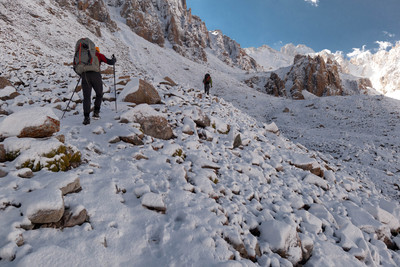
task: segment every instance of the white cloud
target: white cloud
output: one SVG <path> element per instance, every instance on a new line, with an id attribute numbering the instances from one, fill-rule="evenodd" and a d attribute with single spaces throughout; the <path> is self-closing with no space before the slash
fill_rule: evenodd
<path id="1" fill-rule="evenodd" d="M 393 44 L 389 42 L 385 41 L 376 41 L 375 43 L 379 45 L 379 50 L 386 50 L 388 48 L 393 47 Z"/>
<path id="2" fill-rule="evenodd" d="M 364 53 L 368 53 L 369 51 L 370 50 L 366 50 L 366 45 L 363 45 L 361 49 L 359 48 L 353 48 L 353 52 L 347 54 L 347 57 L 351 58 L 356 57 Z"/>
<path id="3" fill-rule="evenodd" d="M 305 0 L 305 1 L 310 3 L 315 6 L 319 6 L 318 5 L 319 0 Z"/>
<path id="4" fill-rule="evenodd" d="M 386 31 L 383 31 L 384 35 L 385 35 L 391 38 L 395 37 L 395 34 L 390 33 Z"/>

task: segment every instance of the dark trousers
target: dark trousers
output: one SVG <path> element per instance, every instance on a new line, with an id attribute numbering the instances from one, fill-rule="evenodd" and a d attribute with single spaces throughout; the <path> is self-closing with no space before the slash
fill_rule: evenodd
<path id="1" fill-rule="evenodd" d="M 94 106 L 94 110 L 96 111 L 100 111 L 101 104 L 103 95 L 103 86 L 101 74 L 98 72 L 91 71 L 89 72 L 84 72 L 82 75 L 82 82 L 83 98 L 84 96 L 83 102 L 83 106 L 84 116 L 87 117 L 89 116 L 91 108 L 91 96 L 92 88 L 93 88 L 96 94 Z"/>
<path id="2" fill-rule="evenodd" d="M 204 86 L 205 94 L 209 95 L 210 85 L 209 83 L 205 83 Z"/>

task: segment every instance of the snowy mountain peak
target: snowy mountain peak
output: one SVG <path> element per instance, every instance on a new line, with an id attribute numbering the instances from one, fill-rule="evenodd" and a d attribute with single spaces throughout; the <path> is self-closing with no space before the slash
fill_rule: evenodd
<path id="1" fill-rule="evenodd" d="M 282 47 L 281 46 L 280 52 L 286 55 L 294 57 L 295 56 L 298 54 L 304 55 L 308 54 L 312 54 L 316 52 L 315 51 L 305 45 L 301 44 L 298 44 L 296 47 L 294 44 L 290 43 L 288 44 L 287 44 Z"/>

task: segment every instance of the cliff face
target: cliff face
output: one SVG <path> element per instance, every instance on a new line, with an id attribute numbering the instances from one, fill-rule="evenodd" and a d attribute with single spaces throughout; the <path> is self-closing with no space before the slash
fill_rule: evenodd
<path id="1" fill-rule="evenodd" d="M 186 0 L 160 0 L 156 1 L 134 0 L 126 0 L 122 5 L 121 16 L 126 19 L 126 23 L 135 33 L 149 41 L 157 44 L 162 47 L 165 46 L 167 40 L 175 51 L 183 56 L 196 61 L 207 62 L 207 55 L 204 49 L 209 48 L 217 57 L 230 66 L 236 66 L 245 70 L 261 70 L 254 59 L 247 55 L 237 42 L 226 36 L 219 31 L 209 32 L 204 23 L 199 17 L 192 15 L 191 10 L 187 10 Z"/>
<path id="2" fill-rule="evenodd" d="M 82 23 L 88 27 L 99 36 L 101 36 L 101 30 L 100 23 L 104 24 L 108 28 L 113 31 L 117 30 L 115 22 L 111 20 L 107 6 L 116 7 L 120 9 L 120 14 L 132 31 L 148 41 L 156 44 L 162 47 L 167 47 L 171 46 L 173 50 L 185 57 L 198 62 L 207 62 L 207 58 L 206 47 L 226 64 L 241 68 L 245 70 L 252 70 L 261 69 L 253 59 L 245 53 L 238 43 L 219 32 L 218 37 L 210 33 L 204 23 L 199 17 L 192 15 L 191 10 L 187 10 L 186 0 L 157 0 L 153 1 L 143 0 L 78 0 L 77 2 L 72 0 L 56 0 L 59 4 L 75 10 Z"/>
<path id="3" fill-rule="evenodd" d="M 368 51 L 361 52 L 357 55 L 351 58 L 350 64 L 358 67 L 359 74 L 370 79 L 374 88 L 381 92 L 385 94 L 391 94 L 395 93 L 400 87 L 400 42 L 399 42 L 388 51 L 383 50 L 376 52 L 378 53 L 373 54 Z"/>
<path id="4" fill-rule="evenodd" d="M 210 41 L 211 39 L 210 47 L 214 52 L 220 60 L 231 66 L 236 66 L 242 69 L 247 70 L 262 70 L 262 67 L 250 56 L 241 47 L 236 41 L 225 35 L 223 35 L 221 31 L 217 30 L 210 33 Z"/>
<path id="5" fill-rule="evenodd" d="M 192 15 L 190 10 L 187 10 L 186 0 L 175 0 L 171 1 L 163 0 L 153 1 L 135 0 L 122 1 L 121 16 L 126 19 L 126 24 L 137 34 L 150 42 L 157 44 L 163 48 L 167 40 L 175 51 L 185 57 L 198 61 L 207 61 L 207 57 L 204 49 L 208 44 L 209 40 L 207 28 L 203 22 L 197 17 Z"/>
<path id="6" fill-rule="evenodd" d="M 105 2 L 101 0 L 55 0 L 60 6 L 69 10 L 77 16 L 79 22 L 87 27 L 88 29 L 99 37 L 103 36 L 102 35 L 101 30 L 103 26 L 112 32 L 117 31 L 117 26 L 115 22 L 111 18 Z"/>
<path id="7" fill-rule="evenodd" d="M 297 55 L 294 60 L 294 64 L 283 80 L 273 72 L 271 75 L 265 86 L 267 93 L 279 96 L 283 96 L 287 95 L 295 99 L 304 99 L 303 91 L 305 90 L 317 96 L 324 96 L 343 95 L 343 90 L 338 70 L 339 66 L 335 61 L 328 59 L 327 62 L 320 56 L 313 57 L 302 55 Z"/>

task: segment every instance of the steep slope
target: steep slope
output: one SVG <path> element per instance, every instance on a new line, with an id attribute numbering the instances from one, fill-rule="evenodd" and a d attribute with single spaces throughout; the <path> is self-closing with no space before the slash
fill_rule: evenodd
<path id="1" fill-rule="evenodd" d="M 264 45 L 258 48 L 250 47 L 252 48 L 245 48 L 246 53 L 256 60 L 259 64 L 263 66 L 266 71 L 275 70 L 284 67 L 290 66 L 293 62 L 294 56 L 284 54 L 266 45 Z"/>
<path id="2" fill-rule="evenodd" d="M 374 87 L 385 95 L 399 97 L 400 82 L 400 71 L 399 73 L 400 65 L 400 43 L 398 43 L 388 51 L 381 50 L 374 54 L 368 51 L 365 51 L 358 53 L 351 58 L 350 65 L 354 65 L 353 70 L 361 75 L 370 79 Z"/>

